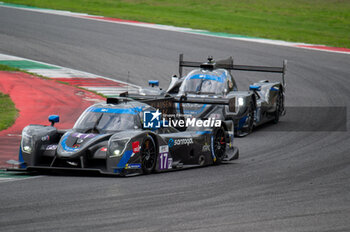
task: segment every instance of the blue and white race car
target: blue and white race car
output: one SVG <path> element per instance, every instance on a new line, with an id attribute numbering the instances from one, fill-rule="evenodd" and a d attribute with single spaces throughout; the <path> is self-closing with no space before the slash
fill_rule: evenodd
<path id="1" fill-rule="evenodd" d="M 177 113 L 188 115 L 198 118 L 206 118 L 215 113 L 223 114 L 224 120 L 233 120 L 235 128 L 235 134 L 238 136 L 244 136 L 249 134 L 254 127 L 270 121 L 277 123 L 280 117 L 285 114 L 285 109 L 284 105 L 285 99 L 285 82 L 284 78 L 286 69 L 286 62 L 285 60 L 282 67 L 270 67 L 260 66 L 238 65 L 234 64 L 232 58 L 215 62 L 210 56 L 207 62 L 183 61 L 183 56 L 181 53 L 179 63 L 179 77 L 175 75 L 172 78 L 168 89 L 164 91 L 156 87 L 159 81 L 148 81 L 151 86 L 140 90 L 139 94 L 147 96 L 152 95 L 157 96 L 172 97 L 180 99 L 200 98 L 204 100 L 204 104 L 192 103 L 177 101 L 176 105 Z M 271 82 L 264 80 L 250 85 L 248 91 L 239 91 L 230 70 L 265 72 L 279 73 L 282 74 L 282 82 Z M 235 99 L 236 111 L 230 111 L 218 105 L 208 103 L 212 99 Z M 183 76 L 183 67 L 193 67 L 196 68 L 187 74 Z M 141 97 L 132 96 L 137 99 Z"/>
<path id="2" fill-rule="evenodd" d="M 181 132 L 162 121 L 161 113 L 150 105 L 127 98 L 111 98 L 105 103 L 98 103 L 86 109 L 79 118 L 71 130 L 58 130 L 54 125 L 59 121 L 59 117 L 54 115 L 49 117 L 50 126 L 38 125 L 29 125 L 23 129 L 19 155 L 19 168 L 15 171 L 36 171 L 43 172 L 52 171 L 75 172 L 90 172 L 102 174 L 120 175 L 147 174 L 154 172 L 160 172 L 184 168 L 216 164 L 238 158 L 238 149 L 233 146 L 233 138 L 228 135 L 225 129 L 230 126 L 223 122 L 216 125 L 210 123 L 205 127 L 187 127 L 185 131 Z"/>

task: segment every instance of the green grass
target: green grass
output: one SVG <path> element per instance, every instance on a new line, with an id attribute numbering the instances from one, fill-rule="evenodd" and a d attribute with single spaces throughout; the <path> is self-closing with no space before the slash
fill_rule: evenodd
<path id="1" fill-rule="evenodd" d="M 12 67 L 6 65 L 0 64 L 0 71 L 22 71 L 20 69 Z"/>
<path id="2" fill-rule="evenodd" d="M 9 96 L 4 94 L 0 92 L 0 131 L 5 129 L 11 126 L 15 121 L 18 114 L 18 112 L 16 109 L 14 104 Z M 19 71 L 19 69 L 3 65 L 0 65 L 0 71 Z"/>
<path id="3" fill-rule="evenodd" d="M 14 104 L 9 96 L 4 94 L 0 92 L 0 131 L 5 129 L 9 127 L 14 123 L 17 116 L 17 111 Z"/>
<path id="4" fill-rule="evenodd" d="M 273 0 L 181 0 L 174 1 L 170 0 L 58 0 L 54 1 L 48 0 L 1 0 L 7 2 L 32 6 L 93 14 L 139 21 L 209 30 L 213 32 L 224 32 L 249 36 L 284 40 L 289 41 L 311 43 L 350 48 L 350 1 L 346 0 L 293 0 L 289 1 Z"/>
<path id="5" fill-rule="evenodd" d="M 9 96 L 4 94 L 0 92 L 0 131 L 5 129 L 9 127 L 14 123 L 18 113 L 16 109 L 14 104 Z"/>

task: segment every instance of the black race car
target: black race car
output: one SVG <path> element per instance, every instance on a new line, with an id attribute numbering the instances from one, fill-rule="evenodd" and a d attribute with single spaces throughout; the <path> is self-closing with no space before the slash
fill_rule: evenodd
<path id="1" fill-rule="evenodd" d="M 195 122 L 192 126 L 186 127 L 186 130 L 181 132 L 169 125 L 169 121 L 162 119 L 160 112 L 148 104 L 139 102 L 128 98 L 109 98 L 106 103 L 98 103 L 86 109 L 79 118 L 72 129 L 62 131 L 55 128 L 54 124 L 60 121 L 58 116 L 49 116 L 50 126 L 38 125 L 29 125 L 23 129 L 19 155 L 19 169 L 11 169 L 18 171 L 66 171 L 91 172 L 103 174 L 120 175 L 145 174 L 174 170 L 182 168 L 216 164 L 238 158 L 238 149 L 233 146 L 233 138 L 228 135 L 225 128 L 230 127 L 225 122 L 215 121 L 215 126 L 213 122 L 199 121 L 200 127 L 195 119 L 188 119 L 189 123 Z"/>
<path id="2" fill-rule="evenodd" d="M 152 95 L 190 98 L 215 99 L 228 99 L 235 98 L 236 111 L 230 111 L 226 109 L 222 109 L 218 110 L 219 105 L 207 104 L 199 104 L 183 102 L 177 102 L 176 108 L 178 113 L 190 115 L 199 118 L 206 118 L 214 112 L 221 112 L 223 116 L 224 120 L 232 120 L 234 123 L 236 136 L 244 136 L 250 133 L 254 127 L 270 121 L 277 123 L 281 115 L 285 114 L 284 102 L 285 98 L 285 82 L 284 78 L 286 69 L 286 61 L 283 62 L 283 67 L 272 67 L 258 66 L 238 65 L 234 64 L 232 57 L 215 62 L 212 57 L 209 57 L 207 62 L 183 61 L 183 56 L 181 53 L 179 61 L 179 77 L 174 75 L 166 92 L 158 88 L 158 81 L 149 81 L 149 85 L 153 88 L 147 87 L 140 90 L 139 94 L 147 96 Z M 230 70 L 282 73 L 282 82 L 271 82 L 264 80 L 250 85 L 248 91 L 239 91 Z M 196 68 L 188 73 L 187 75 L 183 75 L 183 67 L 192 67 Z"/>

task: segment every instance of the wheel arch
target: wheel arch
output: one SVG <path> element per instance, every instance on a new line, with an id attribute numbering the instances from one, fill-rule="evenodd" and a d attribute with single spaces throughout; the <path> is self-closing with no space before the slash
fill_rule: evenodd
<path id="1" fill-rule="evenodd" d="M 159 145 L 158 136 L 155 134 L 150 132 L 150 133 L 147 134 L 150 136 L 151 136 L 155 143 L 156 149 L 156 154 L 159 154 Z M 158 158 L 157 161 L 158 163 Z"/>

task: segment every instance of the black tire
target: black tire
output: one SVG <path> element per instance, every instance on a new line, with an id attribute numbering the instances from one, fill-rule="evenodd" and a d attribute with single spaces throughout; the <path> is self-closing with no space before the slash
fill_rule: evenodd
<path id="1" fill-rule="evenodd" d="M 211 141 L 211 150 L 214 157 L 215 155 L 214 163 L 216 164 L 220 164 L 222 161 L 225 155 L 227 143 L 227 138 L 226 133 L 223 127 L 222 127 L 215 129 L 212 134 Z"/>
<path id="2" fill-rule="evenodd" d="M 141 162 L 144 175 L 145 174 L 149 174 L 153 172 L 154 171 L 157 159 L 157 155 L 156 157 L 157 152 L 155 143 L 154 139 L 150 136 L 148 135 L 143 141 L 141 145 L 140 153 L 141 157 Z"/>
<path id="3" fill-rule="evenodd" d="M 276 101 L 276 110 L 274 114 L 274 116 L 273 123 L 276 124 L 279 122 L 280 115 L 282 114 L 283 108 L 283 95 L 281 91 L 279 91 Z"/>
<path id="4" fill-rule="evenodd" d="M 250 105 L 248 109 L 247 118 L 242 128 L 239 129 L 236 134 L 239 137 L 243 137 L 251 133 L 253 129 L 254 126 L 255 110 L 253 102 L 250 102 Z"/>

